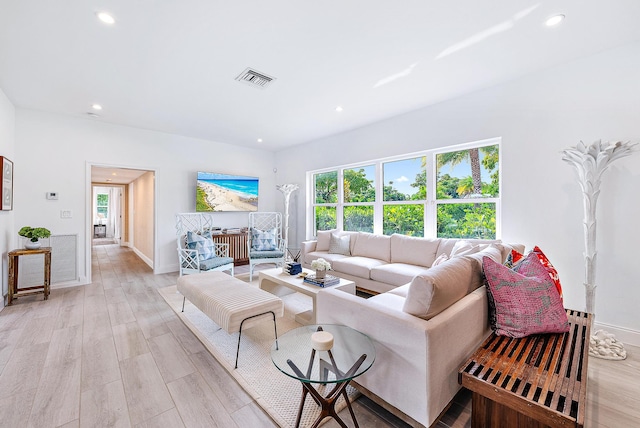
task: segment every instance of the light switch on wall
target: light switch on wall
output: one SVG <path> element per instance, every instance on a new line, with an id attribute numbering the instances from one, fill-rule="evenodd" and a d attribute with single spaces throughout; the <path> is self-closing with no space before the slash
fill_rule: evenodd
<path id="1" fill-rule="evenodd" d="M 61 213 L 60 214 L 61 218 L 67 219 L 72 218 L 72 211 L 70 210 L 63 210 L 59 212 Z"/>
<path id="2" fill-rule="evenodd" d="M 47 192 L 46 195 L 46 199 L 51 200 L 58 200 L 58 193 L 56 192 Z"/>

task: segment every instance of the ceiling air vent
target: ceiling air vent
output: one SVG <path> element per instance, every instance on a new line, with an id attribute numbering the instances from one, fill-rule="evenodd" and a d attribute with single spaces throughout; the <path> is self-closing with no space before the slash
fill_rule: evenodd
<path id="1" fill-rule="evenodd" d="M 268 76 L 265 74 L 257 71 L 250 68 L 248 68 L 241 73 L 241 74 L 237 76 L 235 80 L 245 84 L 263 89 L 267 87 L 275 78 Z"/>

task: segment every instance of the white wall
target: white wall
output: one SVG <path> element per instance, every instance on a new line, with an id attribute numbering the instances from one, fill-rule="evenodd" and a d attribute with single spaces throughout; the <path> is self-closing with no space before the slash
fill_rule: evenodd
<path id="1" fill-rule="evenodd" d="M 0 211 L 0 253 L 1 257 L 0 264 L 0 288 L 4 297 L 8 292 L 7 278 L 8 274 L 7 267 L 7 253 L 14 249 L 17 239 L 17 230 L 14 230 L 14 211 Z M 15 148 L 14 138 L 15 130 L 15 108 L 0 88 L 0 156 L 6 157 L 15 163 L 15 158 L 14 154 Z M 4 299 L 0 299 L 0 308 L 4 307 Z"/>
<path id="2" fill-rule="evenodd" d="M 90 214 L 91 192 L 87 177 L 88 164 L 111 165 L 146 170 L 154 170 L 157 190 L 156 203 L 157 238 L 155 244 L 155 273 L 178 271 L 175 237 L 175 214 L 181 212 L 193 212 L 195 208 L 196 180 L 197 170 L 258 176 L 260 180 L 260 210 L 268 211 L 276 208 L 275 192 L 274 153 L 244 148 L 221 143 L 108 124 L 89 118 L 77 118 L 17 108 L 15 138 L 16 188 L 14 210 L 16 222 L 11 233 L 15 234 L 22 225 L 29 224 L 47 227 L 55 234 L 78 234 L 80 251 L 79 262 L 81 282 L 87 282 L 86 261 L 85 256 L 90 240 L 92 218 Z M 248 213 L 217 213 L 220 226 L 239 226 L 248 224 Z M 53 191 L 59 194 L 58 201 L 46 200 L 45 193 Z M 69 219 L 60 218 L 60 210 L 71 210 L 73 218 Z"/>
<path id="3" fill-rule="evenodd" d="M 566 307 L 584 310 L 582 210 L 582 198 L 573 168 L 561 160 L 561 150 L 575 145 L 581 140 L 590 143 L 599 139 L 607 141 L 624 140 L 640 141 L 640 78 L 640 43 L 635 43 L 517 80 L 342 134 L 281 151 L 276 157 L 280 183 L 299 183 L 300 188 L 291 222 L 299 241 L 313 233 L 305 229 L 305 171 L 495 137 L 502 137 L 503 240 L 524 243 L 529 249 L 538 244 L 558 269 L 564 291 Z M 604 175 L 598 213 L 598 260 L 596 313 L 598 322 L 620 327 L 618 334 L 626 328 L 640 334 L 640 318 L 637 314 L 637 303 L 640 299 L 640 277 L 635 271 L 640 230 L 636 222 L 640 214 L 640 152 L 615 163 Z"/>
<path id="4" fill-rule="evenodd" d="M 154 172 L 147 172 L 138 178 L 132 183 L 133 213 L 133 235 L 130 241 L 137 254 L 147 262 L 152 268 L 154 257 Z"/>

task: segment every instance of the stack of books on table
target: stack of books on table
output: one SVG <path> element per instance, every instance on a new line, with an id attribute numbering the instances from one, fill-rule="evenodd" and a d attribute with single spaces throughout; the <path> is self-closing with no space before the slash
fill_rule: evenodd
<path id="1" fill-rule="evenodd" d="M 324 287 L 336 285 L 340 282 L 340 279 L 341 278 L 326 274 L 324 278 L 317 279 L 315 274 L 311 274 L 304 277 L 304 282 L 321 287 Z"/>

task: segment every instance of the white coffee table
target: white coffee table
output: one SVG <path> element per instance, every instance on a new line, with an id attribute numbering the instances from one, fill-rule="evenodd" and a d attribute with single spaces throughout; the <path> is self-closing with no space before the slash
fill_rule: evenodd
<path id="1" fill-rule="evenodd" d="M 282 268 L 273 268 L 259 271 L 259 288 L 267 291 L 278 296 L 282 296 L 298 292 L 311 297 L 313 304 L 312 310 L 307 311 L 296 315 L 296 321 L 302 324 L 307 325 L 316 324 L 316 297 L 318 292 L 324 288 L 305 283 L 302 278 L 297 275 L 290 275 L 286 273 L 282 273 Z M 355 295 L 356 289 L 355 282 L 341 278 L 339 283 L 335 285 L 325 288 L 335 288 L 351 294 Z M 313 274 L 314 271 L 303 269 L 307 274 Z"/>

